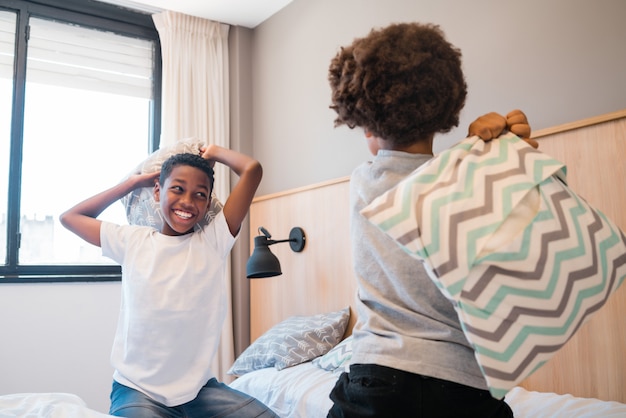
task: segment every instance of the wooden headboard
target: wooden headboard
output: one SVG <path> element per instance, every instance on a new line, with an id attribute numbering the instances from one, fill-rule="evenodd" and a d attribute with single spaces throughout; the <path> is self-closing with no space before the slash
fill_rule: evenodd
<path id="1" fill-rule="evenodd" d="M 304 250 L 299 253 L 293 252 L 287 244 L 272 245 L 271 249 L 281 262 L 283 274 L 275 277 L 250 280 L 251 342 L 272 326 L 291 315 L 309 315 L 328 312 L 351 306 L 356 295 L 356 281 L 352 268 L 349 235 L 348 203 L 349 183 L 348 177 L 337 180 L 276 194 L 259 197 L 254 200 L 250 212 L 251 241 L 258 233 L 258 227 L 263 226 L 272 234 L 272 238 L 277 240 L 287 238 L 292 227 L 299 226 L 305 231 L 306 241 Z M 354 311 L 351 310 L 350 330 L 354 322 Z"/>
<path id="2" fill-rule="evenodd" d="M 352 271 L 349 235 L 349 178 L 341 179 L 256 198 L 252 205 L 250 213 L 251 246 L 258 227 L 263 226 L 271 233 L 274 240 L 287 238 L 292 227 L 298 226 L 304 229 L 306 236 L 306 245 L 302 253 L 293 253 L 288 244 L 278 244 L 270 247 L 281 263 L 283 274 L 277 277 L 251 280 L 251 342 L 272 326 L 291 315 L 308 315 L 332 311 L 352 305 L 356 294 L 356 281 Z M 626 320 L 626 286 L 622 286 L 602 309 L 546 364 L 521 384 L 527 389 L 545 392 L 567 393 L 580 397 L 590 397 L 626 403 Z M 536 132 L 533 136 L 539 143 L 540 150 L 564 162 L 568 168 L 568 182 L 571 188 L 615 222 L 626 232 L 626 109 L 620 111 Z M 353 310 L 351 326 L 355 319 Z"/>

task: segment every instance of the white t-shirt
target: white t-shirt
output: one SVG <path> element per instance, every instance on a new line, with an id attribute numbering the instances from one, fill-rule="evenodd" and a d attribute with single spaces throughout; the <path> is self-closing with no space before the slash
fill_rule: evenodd
<path id="1" fill-rule="evenodd" d="M 201 388 L 214 374 L 210 369 L 211 361 L 216 353 L 227 308 L 227 295 L 224 276 L 225 262 L 236 239 L 229 231 L 224 215 L 221 211 L 211 223 L 188 234 L 180 236 L 167 236 L 150 227 L 119 225 L 103 222 L 101 229 L 102 254 L 122 265 L 122 289 L 120 314 L 110 361 L 115 369 L 113 378 L 121 384 L 138 390 L 168 406 L 180 405 L 194 399 Z"/>

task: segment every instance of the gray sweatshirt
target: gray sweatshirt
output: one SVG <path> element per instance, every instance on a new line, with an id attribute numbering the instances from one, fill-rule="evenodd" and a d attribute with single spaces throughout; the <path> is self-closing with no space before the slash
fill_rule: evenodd
<path id="1" fill-rule="evenodd" d="M 398 151 L 380 150 L 374 159 L 357 167 L 352 174 L 350 184 L 351 216 L 351 235 L 354 267 L 358 284 L 356 307 L 358 318 L 354 331 L 352 363 L 375 364 L 442 379 L 481 389 L 487 388 L 472 349 L 463 333 L 458 317 L 451 302 L 444 297 L 428 276 L 420 262 L 407 254 L 398 244 L 358 213 L 377 197 L 397 184 L 417 168 L 430 159 L 430 155 L 405 153 Z"/>

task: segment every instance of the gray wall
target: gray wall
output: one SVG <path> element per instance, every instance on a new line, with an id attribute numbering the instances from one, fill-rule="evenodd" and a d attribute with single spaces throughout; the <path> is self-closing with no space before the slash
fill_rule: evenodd
<path id="1" fill-rule="evenodd" d="M 254 29 L 252 66 L 253 88 L 253 155 L 264 164 L 264 177 L 258 196 L 348 175 L 356 165 L 370 158 L 359 131 L 333 127 L 334 113 L 328 109 L 330 93 L 326 77 L 329 62 L 340 46 L 368 33 L 370 28 L 403 21 L 419 21 L 439 24 L 451 42 L 461 49 L 469 93 L 459 128 L 435 141 L 435 152 L 463 138 L 471 121 L 490 110 L 503 114 L 515 108 L 524 110 L 535 130 L 626 108 L 626 0 L 527 0 L 523 1 L 475 0 L 294 0 L 291 4 Z"/>

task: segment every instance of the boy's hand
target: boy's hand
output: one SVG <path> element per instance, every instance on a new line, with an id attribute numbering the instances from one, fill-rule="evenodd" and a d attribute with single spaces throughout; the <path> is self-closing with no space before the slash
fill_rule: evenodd
<path id="1" fill-rule="evenodd" d="M 200 153 L 201 157 L 207 159 L 211 168 L 215 167 L 216 160 L 212 156 L 217 152 L 219 152 L 219 146 L 212 144 L 207 145 L 209 146 L 201 147 L 200 149 Z"/>
<path id="2" fill-rule="evenodd" d="M 158 180 L 161 171 L 156 171 L 156 172 L 140 174 L 135 174 L 131 176 L 136 185 L 135 188 L 149 187 L 149 188 L 153 187 Z"/>
<path id="3" fill-rule="evenodd" d="M 506 115 L 506 126 L 508 130 L 521 138 L 535 149 L 538 148 L 538 142 L 530 138 L 531 132 L 531 128 L 528 122 L 526 115 L 520 110 L 513 110 Z"/>
<path id="4" fill-rule="evenodd" d="M 507 126 L 507 119 L 495 112 L 491 112 L 478 118 L 470 124 L 468 131 L 468 137 L 474 136 L 478 136 L 485 141 L 489 141 L 497 137 L 504 131 Z M 519 116 L 515 115 L 518 119 Z"/>

